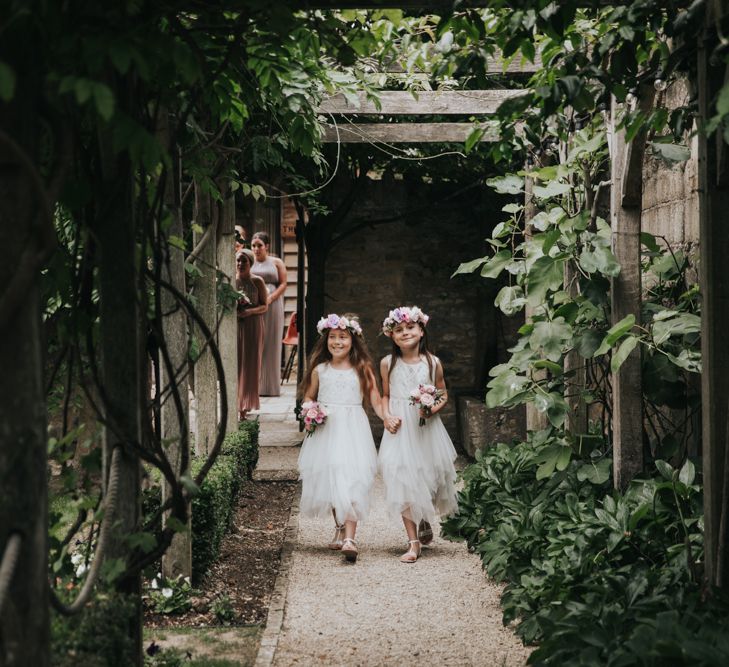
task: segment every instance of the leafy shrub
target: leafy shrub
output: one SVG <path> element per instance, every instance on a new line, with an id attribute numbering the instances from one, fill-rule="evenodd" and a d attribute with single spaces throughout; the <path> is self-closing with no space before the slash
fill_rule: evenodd
<path id="1" fill-rule="evenodd" d="M 236 614 L 230 596 L 226 594 L 222 594 L 214 600 L 211 606 L 211 610 L 220 624 L 228 625 L 235 620 Z"/>
<path id="2" fill-rule="evenodd" d="M 84 609 L 82 613 L 69 617 L 51 614 L 51 644 L 52 656 L 51 663 L 56 667 L 126 667 L 135 663 L 135 656 L 131 653 L 127 634 L 130 620 L 133 614 L 134 600 L 116 593 L 107 593 L 99 592 Z"/>
<path id="3" fill-rule="evenodd" d="M 198 582 L 218 557 L 222 540 L 229 527 L 242 480 L 250 478 L 258 459 L 258 443 L 259 425 L 257 421 L 245 421 L 240 424 L 238 431 L 228 434 L 224 440 L 221 452 L 208 473 L 192 503 L 192 544 L 193 582 Z M 145 517 L 151 517 L 159 509 L 161 496 L 159 472 L 155 469 L 149 472 L 150 483 L 143 495 L 143 511 Z M 203 458 L 193 457 L 190 471 L 193 477 L 198 473 L 204 462 Z M 160 525 L 153 528 L 159 532 Z"/>
<path id="4" fill-rule="evenodd" d="M 544 665 L 587 664 L 618 665 L 729 665 L 727 603 L 715 597 L 705 602 L 701 587 L 703 552 L 701 488 L 694 483 L 694 466 L 689 461 L 678 471 L 662 461 L 656 463 L 661 477 L 634 481 L 623 495 L 613 492 L 606 476 L 599 472 L 608 460 L 572 461 L 564 468 L 538 480 L 536 474 L 544 459 L 544 445 L 538 432 L 528 441 L 512 447 L 501 444 L 483 454 L 464 472 L 465 486 L 459 497 L 459 512 L 444 523 L 445 535 L 464 538 L 482 559 L 485 570 L 496 580 L 508 582 L 502 597 L 505 623 L 516 621 L 516 631 L 526 643 L 539 643 L 529 662 Z"/>
<path id="5" fill-rule="evenodd" d="M 159 573 L 151 581 L 150 586 L 145 592 L 143 599 L 147 600 L 153 611 L 160 614 L 183 614 L 191 608 L 191 596 L 193 592 L 190 579 L 181 575 L 174 578 L 166 578 Z"/>

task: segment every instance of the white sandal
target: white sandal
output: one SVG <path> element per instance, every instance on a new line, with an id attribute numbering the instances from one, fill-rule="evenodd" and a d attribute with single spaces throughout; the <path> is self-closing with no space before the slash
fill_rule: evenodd
<path id="1" fill-rule="evenodd" d="M 414 540 L 408 540 L 409 548 L 407 552 L 400 557 L 400 562 L 411 564 L 416 562 L 418 560 L 421 551 L 419 547 L 416 552 L 413 545 L 416 544 L 420 545 L 420 541 L 416 539 Z"/>
<path id="2" fill-rule="evenodd" d="M 343 524 L 335 524 L 335 533 L 333 538 L 331 542 L 327 545 L 329 550 L 340 550 L 342 549 L 344 533 L 345 528 Z"/>
<path id="3" fill-rule="evenodd" d="M 350 538 L 345 538 L 342 545 L 341 550 L 345 557 L 348 562 L 356 562 L 358 555 L 358 551 L 355 540 Z"/>

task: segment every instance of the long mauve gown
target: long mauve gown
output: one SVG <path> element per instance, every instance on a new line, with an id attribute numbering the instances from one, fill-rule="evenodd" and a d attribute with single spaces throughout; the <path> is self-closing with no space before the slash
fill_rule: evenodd
<path id="1" fill-rule="evenodd" d="M 259 383 L 264 343 L 264 318 L 262 314 L 258 314 L 238 319 L 238 344 L 237 348 L 238 370 L 238 411 L 245 411 L 259 409 L 260 405 L 259 394 Z M 236 279 L 236 288 L 248 296 L 252 306 L 260 306 L 258 289 L 252 280 L 242 280 Z"/>
<path id="2" fill-rule="evenodd" d="M 280 396 L 281 368 L 282 340 L 283 336 L 284 308 L 283 297 L 270 304 L 264 316 L 265 337 L 259 389 L 261 396 Z M 256 261 L 250 272 L 264 279 L 269 295 L 279 286 L 278 270 L 271 257 L 267 257 L 263 262 Z"/>

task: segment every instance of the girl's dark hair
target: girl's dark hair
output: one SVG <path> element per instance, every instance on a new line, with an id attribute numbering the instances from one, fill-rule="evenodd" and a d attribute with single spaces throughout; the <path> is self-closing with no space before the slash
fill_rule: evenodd
<path id="1" fill-rule="evenodd" d="M 349 359 L 359 378 L 364 402 L 369 405 L 370 394 L 373 387 L 374 367 L 372 359 L 363 336 L 354 334 L 347 330 L 351 337 L 352 343 L 349 355 Z M 331 329 L 325 329 L 324 332 L 316 342 L 308 359 L 307 369 L 302 386 L 305 394 L 310 385 L 313 372 L 318 365 L 332 360 L 332 356 L 328 349 L 328 339 Z M 342 316 L 350 319 L 357 317 L 353 314 L 347 313 Z"/>
<path id="2" fill-rule="evenodd" d="M 252 237 L 252 240 L 259 239 L 266 245 L 269 246 L 270 244 L 270 238 L 267 232 L 261 231 L 255 232 Z"/>
<path id="3" fill-rule="evenodd" d="M 434 383 L 435 379 L 434 356 L 429 347 L 427 329 L 419 321 L 418 324 L 423 332 L 423 335 L 419 343 L 419 354 L 424 355 L 427 360 L 430 378 Z M 393 339 L 391 341 L 392 345 L 390 363 L 388 371 L 388 384 L 396 363 L 398 359 L 402 357 L 402 352 Z"/>

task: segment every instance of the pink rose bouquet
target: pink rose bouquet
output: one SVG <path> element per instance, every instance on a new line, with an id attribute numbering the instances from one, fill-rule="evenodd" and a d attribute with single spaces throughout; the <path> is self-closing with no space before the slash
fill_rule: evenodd
<path id="1" fill-rule="evenodd" d="M 305 401 L 301 406 L 300 418 L 303 422 L 307 437 L 312 435 L 316 428 L 324 424 L 327 417 L 327 413 L 321 404 L 316 401 Z"/>
<path id="2" fill-rule="evenodd" d="M 442 389 L 437 389 L 434 385 L 426 384 L 422 384 L 411 392 L 409 400 L 411 405 L 415 405 L 425 413 L 429 417 L 432 413 L 432 408 L 442 400 L 444 393 Z M 422 426 L 426 423 L 426 419 L 422 416 L 419 421 L 419 425 Z"/>

